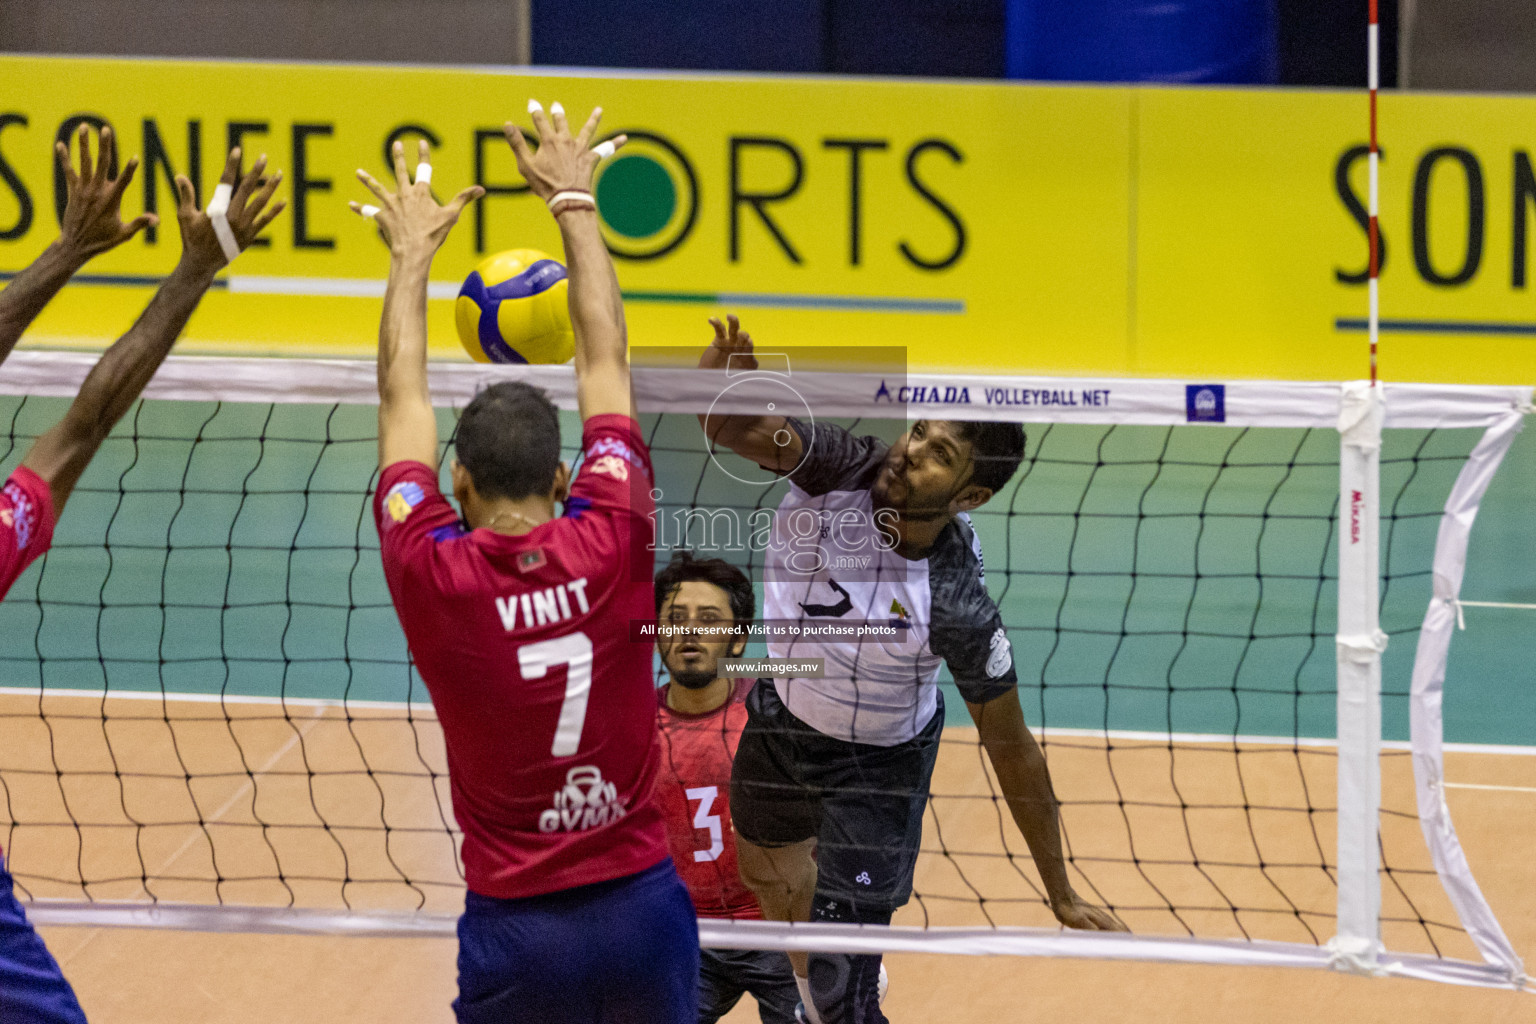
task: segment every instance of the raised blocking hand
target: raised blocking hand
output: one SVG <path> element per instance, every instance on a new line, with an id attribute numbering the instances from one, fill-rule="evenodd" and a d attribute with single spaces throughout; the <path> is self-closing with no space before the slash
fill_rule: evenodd
<path id="1" fill-rule="evenodd" d="M 112 171 L 115 160 L 115 142 L 112 129 L 104 125 L 100 130 L 97 156 L 92 160 L 89 125 L 81 124 L 78 131 L 79 169 L 71 161 L 68 144 L 63 141 L 55 143 L 55 154 L 66 185 L 67 201 L 61 227 L 61 243 L 82 261 L 109 250 L 128 240 L 145 227 L 159 223 L 154 214 L 142 214 L 125 225 L 121 218 L 121 200 L 137 169 L 138 157 L 131 157 L 114 178 Z"/>
<path id="2" fill-rule="evenodd" d="M 429 173 L 413 182 L 407 168 L 403 143 L 396 140 L 392 152 L 398 192 L 392 192 L 364 170 L 357 170 L 357 176 L 379 201 L 377 208 L 349 201 L 349 208 L 361 215 L 375 220 L 382 238 L 391 249 L 392 256 L 405 257 L 414 255 L 430 257 L 442 245 L 466 205 L 484 195 L 486 190 L 478 185 L 466 187 L 446 204 L 440 205 L 432 194 Z M 420 140 L 418 169 L 429 165 L 430 150 L 426 141 Z"/>
<path id="3" fill-rule="evenodd" d="M 518 125 L 508 122 L 504 125 L 504 133 L 514 153 L 519 171 L 537 196 L 547 203 L 555 194 L 564 191 L 590 192 L 595 169 L 604 157 L 610 155 L 627 141 L 627 136 L 619 135 L 595 148 L 591 144 L 602 115 L 602 108 L 594 108 L 583 128 L 574 137 L 570 131 L 563 107 L 557 102 L 552 104 L 548 115 L 536 101 L 530 101 L 529 110 L 538 139 L 538 150 L 532 150 Z"/>
<path id="4" fill-rule="evenodd" d="M 260 156 L 247 174 L 241 174 L 241 149 L 237 147 L 230 151 L 219 183 L 233 187 L 226 218 L 241 249 L 245 249 L 285 207 L 285 201 L 280 200 L 267 207 L 282 178 L 281 170 L 265 177 L 266 155 Z M 178 199 L 177 215 L 183 243 L 182 262 L 213 273 L 229 262 L 220 243 L 209 215 L 197 207 L 195 191 L 189 179 L 179 174 L 175 179 Z"/>
<path id="5" fill-rule="evenodd" d="M 733 314 L 727 314 L 724 324 L 719 318 L 712 318 L 708 321 L 714 330 L 714 338 L 700 357 L 699 369 L 726 369 L 741 372 L 757 369 L 758 364 L 753 351 L 753 345 L 750 335 L 741 329 L 738 318 Z"/>

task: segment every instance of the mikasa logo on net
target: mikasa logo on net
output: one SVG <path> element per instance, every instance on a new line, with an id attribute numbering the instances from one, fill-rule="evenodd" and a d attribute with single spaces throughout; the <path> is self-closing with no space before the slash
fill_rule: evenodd
<path id="1" fill-rule="evenodd" d="M 542 812 L 539 819 L 539 830 L 544 833 L 580 831 L 618 821 L 626 814 L 627 800 L 619 797 L 614 783 L 604 781 L 600 769 L 595 766 L 577 766 L 568 771 L 565 785 L 553 795 L 553 807 Z"/>

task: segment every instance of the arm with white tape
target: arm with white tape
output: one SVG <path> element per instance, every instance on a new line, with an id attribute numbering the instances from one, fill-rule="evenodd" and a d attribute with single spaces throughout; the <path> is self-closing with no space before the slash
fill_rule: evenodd
<path id="1" fill-rule="evenodd" d="M 350 209 L 375 223 L 390 252 L 390 265 L 380 326 L 378 358 L 380 468 L 402 461 L 415 461 L 435 465 L 438 454 L 438 432 L 428 390 L 426 363 L 427 343 L 426 306 L 430 265 L 465 206 L 485 192 L 479 185 L 466 188 L 446 204 L 440 206 L 430 189 L 432 174 L 427 143 L 421 140 L 414 182 L 408 175 L 403 143 L 396 141 L 392 147 L 396 191 L 391 191 L 364 170 L 357 171 L 358 178 L 375 196 L 377 203 L 349 203 Z"/>
<path id="2" fill-rule="evenodd" d="M 582 419 L 611 412 L 634 417 L 624 309 L 615 269 L 599 229 L 592 186 L 597 165 L 626 141 L 622 134 L 593 148 L 591 144 L 601 117 L 601 108 L 595 109 L 580 132 L 572 133 L 560 103 L 552 104 L 548 116 L 537 101 L 530 101 L 528 109 L 540 142 L 537 152 L 531 149 L 518 126 L 509 123 L 503 128 L 520 170 L 533 192 L 548 205 L 561 230 L 569 284 L 568 298 L 574 335 L 578 407 Z"/>
<path id="3" fill-rule="evenodd" d="M 176 180 L 178 204 L 177 214 L 183 245 L 182 256 L 173 272 L 163 281 L 138 321 L 110 347 L 87 376 L 64 418 L 38 439 L 22 462 L 49 483 L 56 516 L 61 511 L 77 481 L 118 420 L 130 409 L 165 358 L 217 274 L 228 263 L 228 251 L 211 215 L 197 209 L 191 181 L 180 175 Z M 259 159 L 247 177 L 241 179 L 239 149 L 230 153 L 219 189 L 228 189 L 223 206 L 225 226 L 237 254 L 283 209 L 282 201 L 268 206 L 281 176 L 263 177 L 265 158 Z"/>

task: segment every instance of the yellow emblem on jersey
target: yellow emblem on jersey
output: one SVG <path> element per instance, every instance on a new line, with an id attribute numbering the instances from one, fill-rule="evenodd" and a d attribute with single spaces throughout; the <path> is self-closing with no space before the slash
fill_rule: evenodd
<path id="1" fill-rule="evenodd" d="M 910 615 L 908 611 L 897 599 L 893 598 L 890 610 L 890 614 L 900 619 L 909 619 Z"/>
<path id="2" fill-rule="evenodd" d="M 414 482 L 406 481 L 394 485 L 386 495 L 385 507 L 391 519 L 397 523 L 404 522 L 415 506 L 425 498 L 423 489 Z"/>

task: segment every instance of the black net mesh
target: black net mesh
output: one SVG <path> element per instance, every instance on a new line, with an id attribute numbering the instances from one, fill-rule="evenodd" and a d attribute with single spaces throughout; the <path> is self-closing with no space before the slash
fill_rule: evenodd
<path id="1" fill-rule="evenodd" d="M 457 912 L 463 887 L 441 735 L 385 591 L 368 501 L 376 478 L 375 409 L 365 406 L 143 401 L 111 436 L 72 499 L 51 552 L 18 581 L 0 611 L 0 834 L 20 891 L 27 897 Z M 1333 737 L 1339 436 L 1333 430 L 1045 425 L 1031 428 L 1026 460 L 1014 480 L 974 515 L 990 586 L 1012 640 L 1026 716 L 1043 743 L 1059 798 L 1073 884 L 1140 933 L 1323 942 L 1334 933 L 1336 788 Z M 912 900 L 896 922 L 929 925 L 1053 925 L 1040 882 L 960 698 L 952 689 Z M 1382 462 L 1382 625 L 1393 638 L 1385 662 L 1387 736 L 1406 739 L 1406 694 L 1414 638 L 1429 595 L 1429 570 L 1440 507 L 1473 441 L 1469 431 L 1388 431 Z M 1383 937 L 1392 949 L 1471 956 L 1419 837 L 1409 755 L 1393 748 L 1383 757 Z M 663 561 L 674 545 L 708 549 L 707 520 L 688 511 L 773 509 L 784 485 L 743 485 L 708 457 L 692 414 L 643 415 L 658 474 Z M 7 466 L 64 411 L 62 399 L 1 398 Z M 727 556 L 757 574 L 762 554 L 749 546 Z M 891 439 L 900 422 L 843 423 Z M 566 445 L 580 436 L 574 416 L 561 414 Z M 451 436 L 453 412 L 440 410 L 441 435 Z"/>

